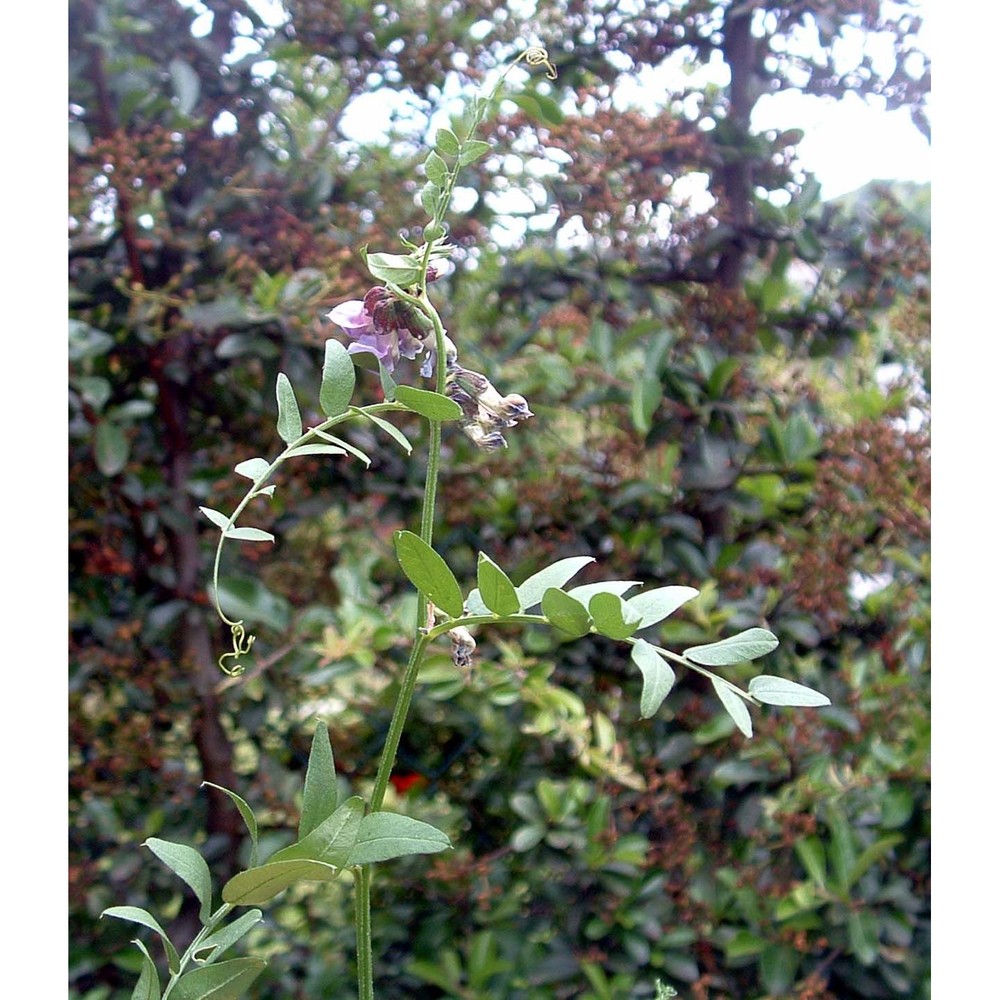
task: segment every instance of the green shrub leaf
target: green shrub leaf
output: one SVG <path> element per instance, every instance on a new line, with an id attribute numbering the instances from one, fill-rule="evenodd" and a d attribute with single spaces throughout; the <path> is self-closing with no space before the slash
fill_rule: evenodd
<path id="1" fill-rule="evenodd" d="M 522 610 L 526 611 L 539 603 L 547 590 L 552 587 L 560 588 L 581 570 L 586 565 L 595 561 L 593 556 L 577 556 L 563 559 L 546 567 L 532 575 L 516 588 Z"/>
<path id="2" fill-rule="evenodd" d="M 374 863 L 408 855 L 434 853 L 450 848 L 451 844 L 446 834 L 431 825 L 407 816 L 385 812 L 375 812 L 364 817 L 354 848 L 348 861 L 349 865 Z"/>
<path id="3" fill-rule="evenodd" d="M 268 863 L 303 859 L 317 861 L 340 868 L 346 866 L 348 857 L 355 842 L 364 811 L 364 803 L 360 796 L 353 796 L 347 800 L 299 841 L 271 856 Z"/>
<path id="4" fill-rule="evenodd" d="M 640 702 L 640 716 L 645 719 L 652 718 L 675 683 L 675 673 L 662 656 L 645 640 L 639 639 L 632 645 L 631 658 L 641 671 L 643 678 L 643 684 Z"/>
<path id="5" fill-rule="evenodd" d="M 479 594 L 483 602 L 490 611 L 502 617 L 520 612 L 520 604 L 515 587 L 504 572 L 485 553 L 479 552 L 477 567 L 477 578 Z"/>
<path id="6" fill-rule="evenodd" d="M 303 426 L 296 398 L 290 382 L 284 373 L 279 373 L 276 382 L 276 395 L 278 408 L 277 431 L 282 440 L 289 444 L 302 436 Z"/>
<path id="7" fill-rule="evenodd" d="M 305 776 L 302 807 L 298 831 L 298 837 L 300 841 L 318 827 L 324 820 L 333 815 L 338 806 L 339 797 L 334 758 L 326 724 L 320 721 L 316 727 L 313 738 Z"/>
<path id="8" fill-rule="evenodd" d="M 847 918 L 848 938 L 853 954 L 863 966 L 869 966 L 874 964 L 878 956 L 878 941 L 879 935 L 877 918 L 874 912 L 868 911 L 849 911 Z"/>
<path id="9" fill-rule="evenodd" d="M 130 450 L 129 440 L 121 425 L 108 419 L 102 419 L 96 424 L 94 443 L 94 454 L 96 465 L 103 475 L 111 477 L 122 471 L 127 463 Z"/>
<path id="10" fill-rule="evenodd" d="M 424 596 L 455 619 L 463 614 L 463 599 L 459 585 L 443 558 L 414 533 L 405 530 L 396 532 L 395 543 L 397 557 L 406 576 Z"/>
<path id="11" fill-rule="evenodd" d="M 236 793 L 220 785 L 207 781 L 202 781 L 202 787 L 208 786 L 216 789 L 227 795 L 237 808 L 246 826 L 251 839 L 251 848 L 250 865 L 255 866 L 257 862 L 258 842 L 258 825 L 254 812 L 246 801 Z"/>
<path id="12" fill-rule="evenodd" d="M 455 401 L 439 393 L 423 389 L 401 385 L 396 388 L 396 400 L 411 410 L 429 419 L 437 421 L 450 421 L 459 419 L 462 415 L 462 409 Z"/>
<path id="13" fill-rule="evenodd" d="M 799 966 L 799 954 L 792 946 L 781 944 L 772 944 L 760 955 L 759 964 L 761 981 L 770 996 L 788 996 Z"/>
<path id="14" fill-rule="evenodd" d="M 167 958 L 170 971 L 174 973 L 179 972 L 180 966 L 178 953 L 166 933 L 158 922 L 149 912 L 144 909 L 132 906 L 116 906 L 104 910 L 100 916 L 109 916 L 139 924 L 153 930 L 161 938 Z"/>
<path id="15" fill-rule="evenodd" d="M 329 864 L 307 859 L 299 859 L 266 863 L 238 874 L 228 881 L 221 892 L 223 900 L 232 905 L 262 905 L 293 884 L 299 881 L 335 881 L 342 869 Z"/>
<path id="16" fill-rule="evenodd" d="M 685 649 L 683 655 L 694 662 L 707 666 L 717 666 L 730 665 L 758 658 L 774 650 L 779 644 L 777 638 L 770 632 L 761 628 L 752 628 L 735 635 L 714 643 L 692 647 Z"/>
<path id="17" fill-rule="evenodd" d="M 760 702 L 771 705 L 809 707 L 829 706 L 831 703 L 828 697 L 807 687 L 777 676 L 761 675 L 749 681 L 748 692 Z"/>
<path id="18" fill-rule="evenodd" d="M 510 99 L 524 110 L 534 119 L 550 125 L 560 125 L 564 120 L 565 116 L 558 104 L 553 98 L 534 92 L 526 92 L 520 94 L 512 95 Z"/>
<path id="19" fill-rule="evenodd" d="M 626 605 L 629 609 L 639 614 L 641 619 L 639 629 L 647 628 L 665 619 L 685 603 L 698 595 L 699 591 L 688 586 L 666 586 L 641 593 L 627 600 Z"/>
<path id="20" fill-rule="evenodd" d="M 810 878 L 820 889 L 825 889 L 826 881 L 826 853 L 822 842 L 816 835 L 801 838 L 794 843 L 793 847 L 799 859 Z"/>
<path id="21" fill-rule="evenodd" d="M 256 577 L 226 576 L 219 579 L 218 593 L 220 601 L 238 620 L 243 619 L 248 622 L 261 623 L 277 630 L 282 630 L 287 626 L 291 610 L 287 599 L 271 591 Z"/>
<path id="22" fill-rule="evenodd" d="M 195 961 L 206 963 L 212 963 L 218 957 L 235 944 L 258 923 L 264 918 L 260 909 L 252 909 L 204 938 L 194 954 Z"/>
<path id="23" fill-rule="evenodd" d="M 211 877 L 208 866 L 203 857 L 192 847 L 155 838 L 149 838 L 144 843 L 156 856 L 191 888 L 200 902 L 200 918 L 204 924 L 210 916 L 212 898 Z"/>
<path id="24" fill-rule="evenodd" d="M 556 587 L 551 587 L 543 594 L 541 611 L 553 626 L 570 638 L 578 638 L 588 633 L 591 627 L 591 618 L 585 606 Z"/>
<path id="25" fill-rule="evenodd" d="M 588 608 L 596 630 L 607 637 L 620 640 L 631 636 L 639 626 L 641 619 L 638 613 L 630 611 L 618 595 L 604 591 L 594 593 L 590 599 Z M 575 592 L 571 592 L 573 599 L 580 600 Z"/>
<path id="26" fill-rule="evenodd" d="M 266 962 L 261 958 L 243 957 L 195 969 L 186 973 L 175 982 L 171 995 L 172 1000 L 239 1000 L 246 992 L 249 987 L 266 967 Z"/>
<path id="27" fill-rule="evenodd" d="M 178 110 L 184 115 L 190 115 L 197 104 L 200 92 L 200 79 L 197 72 L 189 63 L 175 57 L 169 64 L 169 69 L 173 90 L 178 102 Z"/>
<path id="28" fill-rule="evenodd" d="M 748 738 L 752 738 L 752 721 L 744 700 L 723 680 L 712 676 L 711 680 L 716 693 L 726 710 L 742 733 Z"/>
<path id="29" fill-rule="evenodd" d="M 900 834 L 894 833 L 880 839 L 870 845 L 862 851 L 848 873 L 847 882 L 848 888 L 854 885 L 866 871 L 887 854 L 905 838 Z"/>
<path id="30" fill-rule="evenodd" d="M 639 434 L 647 435 L 652 426 L 652 419 L 664 396 L 664 388 L 659 376 L 654 373 L 650 373 L 645 377 L 640 379 L 635 382 L 632 389 L 631 408 L 632 422 Z"/>
<path id="31" fill-rule="evenodd" d="M 761 954 L 767 946 L 767 941 L 746 929 L 741 927 L 725 945 L 725 955 L 728 960 L 738 959 Z"/>
<path id="32" fill-rule="evenodd" d="M 348 351 L 340 341 L 333 339 L 326 340 L 319 399 L 321 409 L 328 418 L 338 416 L 346 411 L 354 391 L 356 378 L 355 368 Z"/>

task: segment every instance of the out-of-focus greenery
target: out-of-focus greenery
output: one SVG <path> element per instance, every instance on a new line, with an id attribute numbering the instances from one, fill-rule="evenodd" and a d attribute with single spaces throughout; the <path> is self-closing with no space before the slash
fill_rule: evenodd
<path id="1" fill-rule="evenodd" d="M 191 903 L 139 843 L 153 835 L 199 845 L 220 883 L 245 862 L 242 824 L 228 800 L 198 788 L 203 779 L 237 790 L 263 818 L 262 848 L 289 842 L 315 717 L 328 721 L 341 780 L 364 793 L 372 779 L 415 609 L 390 547 L 393 530 L 413 527 L 424 471 L 364 426 L 351 431 L 373 466 L 320 456 L 299 460 L 255 522 L 278 536 L 273 551 L 250 545 L 227 554 L 225 594 L 260 637 L 246 677 L 227 681 L 214 661 L 229 646 L 206 594 L 215 529 L 196 514 L 199 503 L 225 511 L 240 497 L 236 462 L 276 451 L 273 382 L 284 370 L 314 408 L 328 307 L 367 288 L 358 248 L 397 252 L 399 232 L 418 233 L 421 144 L 455 110 L 460 88 L 531 40 L 544 42 L 561 73 L 556 82 L 532 78 L 487 123 L 496 152 L 466 175 L 451 235 L 461 248 L 454 274 L 432 286 L 453 340 L 503 392 L 522 392 L 535 414 L 500 454 L 482 456 L 457 432 L 447 435 L 437 546 L 469 582 L 484 550 L 518 580 L 559 556 L 595 554 L 601 575 L 698 587 L 703 594 L 662 625 L 659 642 L 676 649 L 764 623 L 782 642 L 767 669 L 828 693 L 832 708 L 757 713 L 753 741 L 743 740 L 699 678 L 683 676 L 654 720 L 638 720 L 639 677 L 618 648 L 596 636 L 564 645 L 548 631 L 481 630 L 476 668 L 465 677 L 442 649 L 426 666 L 401 754 L 393 807 L 446 829 L 456 851 L 398 862 L 376 882 L 374 924 L 380 998 L 652 998 L 658 978 L 689 998 L 905 998 L 929 996 L 929 191 L 878 183 L 831 204 L 795 165 L 796 132 L 750 134 L 749 112 L 760 93 L 793 85 L 817 94 L 876 93 L 922 122 L 928 67 L 915 50 L 909 5 L 683 3 L 677 5 L 540 2 L 523 17 L 490 0 L 450 5 L 299 2 L 279 5 L 72 0 L 70 7 L 71 997 L 125 999 L 142 956 L 127 944 L 135 929 L 97 916 L 111 904 L 145 905 L 185 935 Z M 247 940 L 271 964 L 253 989 L 261 999 L 348 995 L 353 983 L 349 887 L 286 891 Z M 731 83 L 658 94 L 646 83 L 647 109 L 615 107 L 609 95 L 625 73 L 683 58 L 692 67 L 722 57 Z M 897 70 L 825 61 L 835 36 L 859 27 L 895 38 Z M 372 93 L 408 101 L 390 136 L 363 144 L 349 138 Z M 796 31 L 818 40 L 817 57 L 791 57 Z"/>

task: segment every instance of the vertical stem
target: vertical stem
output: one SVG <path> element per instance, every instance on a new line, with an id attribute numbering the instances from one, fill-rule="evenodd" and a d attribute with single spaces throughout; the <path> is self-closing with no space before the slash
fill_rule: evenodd
<path id="1" fill-rule="evenodd" d="M 377 772 L 370 805 L 370 812 L 379 812 L 385 796 L 409 710 L 428 640 L 423 631 L 427 603 L 424 594 L 418 593 L 414 644 L 405 670 Z M 355 923 L 356 929 L 359 1000 L 374 1000 L 374 977 L 370 911 L 371 899 L 372 866 L 366 865 L 355 870 Z M 430 421 L 428 461 L 421 515 L 421 537 L 428 545 L 432 545 L 435 505 L 440 463 L 441 421 Z M 443 388 L 445 363 L 443 347 L 443 331 L 440 320 L 434 311 L 438 348 L 437 378 L 439 391 Z"/>
<path id="2" fill-rule="evenodd" d="M 422 662 L 428 641 L 425 635 L 421 633 L 414 645 L 401 684 L 375 781 L 370 807 L 372 812 L 379 811 L 386 793 L 390 775 L 393 767 Z M 421 600 L 417 610 L 422 610 L 423 600 L 420 594 Z"/>
<path id="3" fill-rule="evenodd" d="M 358 1000 L 374 1000 L 373 967 L 370 910 L 370 894 L 371 866 L 362 866 L 354 868 L 355 888 L 355 927 L 357 947 Z"/>

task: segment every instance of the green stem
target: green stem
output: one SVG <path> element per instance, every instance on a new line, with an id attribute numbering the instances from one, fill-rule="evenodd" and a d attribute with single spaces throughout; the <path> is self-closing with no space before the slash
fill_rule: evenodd
<path id="1" fill-rule="evenodd" d="M 370 908 L 370 886 L 372 870 L 370 866 L 362 866 L 354 869 L 356 891 L 355 896 L 355 927 L 357 947 L 358 1000 L 374 1000 L 373 965 Z"/>
<path id="2" fill-rule="evenodd" d="M 400 684 L 400 689 L 379 763 L 369 808 L 371 813 L 381 810 L 426 649 L 435 625 L 432 611 L 424 593 L 418 593 L 414 644 Z M 370 913 L 372 866 L 366 865 L 356 870 L 355 918 L 358 960 L 359 1000 L 374 1000 L 373 965 Z M 442 322 L 427 293 L 427 274 L 432 248 L 429 242 L 425 247 L 419 283 L 420 295 L 414 296 L 401 289 L 393 289 L 398 296 L 419 308 L 433 323 L 436 348 L 436 391 L 441 394 L 445 392 L 446 374 L 445 332 Z M 441 421 L 429 420 L 428 458 L 421 514 L 420 537 L 428 546 L 432 546 L 442 438 Z M 488 104 L 496 95 L 510 70 L 524 58 L 535 66 L 543 62 L 555 76 L 544 50 L 533 48 L 520 54 L 503 74 L 486 102 L 480 102 L 469 134 L 470 138 L 484 117 Z M 446 194 L 439 207 L 437 222 L 447 211 L 461 165 L 458 161 L 450 172 Z"/>
<path id="3" fill-rule="evenodd" d="M 224 903 L 212 914 L 180 958 L 177 973 L 172 975 L 162 995 L 163 1000 L 167 1000 L 174 987 L 185 971 L 186 967 L 192 959 L 197 950 L 201 947 L 201 943 L 216 929 L 225 917 L 234 907 L 230 904 Z"/>
<path id="4" fill-rule="evenodd" d="M 415 642 L 401 682 L 400 688 L 376 777 L 371 802 L 371 812 L 379 811 L 385 796 L 412 698 L 416 685 L 420 668 L 429 640 L 425 634 L 421 633 Z"/>
<path id="5" fill-rule="evenodd" d="M 386 793 L 427 645 L 429 640 L 424 627 L 428 612 L 428 605 L 424 594 L 418 593 L 414 644 L 400 684 L 400 689 L 381 756 L 369 808 L 372 813 L 380 810 Z M 356 923 L 359 987 L 359 1000 L 374 1000 L 373 964 L 370 915 L 372 866 L 363 866 L 356 878 Z M 428 458 L 421 515 L 420 538 L 432 546 L 437 489 L 440 469 L 442 426 L 440 421 L 429 420 Z M 443 393 L 446 374 L 443 324 L 433 306 L 423 295 L 424 311 L 433 321 L 437 350 L 436 379 L 437 391 Z M 421 283 L 424 288 L 427 261 L 425 257 L 425 270 Z M 433 618 L 426 624 L 433 626 Z"/>

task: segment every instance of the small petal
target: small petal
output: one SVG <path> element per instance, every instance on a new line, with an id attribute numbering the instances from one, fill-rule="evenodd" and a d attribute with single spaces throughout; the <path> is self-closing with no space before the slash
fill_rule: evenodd
<path id="1" fill-rule="evenodd" d="M 398 340 L 400 354 L 409 359 L 413 359 L 423 352 L 425 346 L 423 342 L 412 335 L 409 330 L 404 328 L 399 331 Z"/>
<path id="2" fill-rule="evenodd" d="M 478 423 L 469 423 L 462 426 L 463 431 L 476 445 L 480 449 L 487 452 L 492 452 L 507 447 L 507 442 L 500 431 L 488 431 Z"/>
<path id="3" fill-rule="evenodd" d="M 356 335 L 354 331 L 372 330 L 372 321 L 365 309 L 362 300 L 348 300 L 334 307 L 327 315 L 330 320 L 342 328 L 351 335 Z"/>

